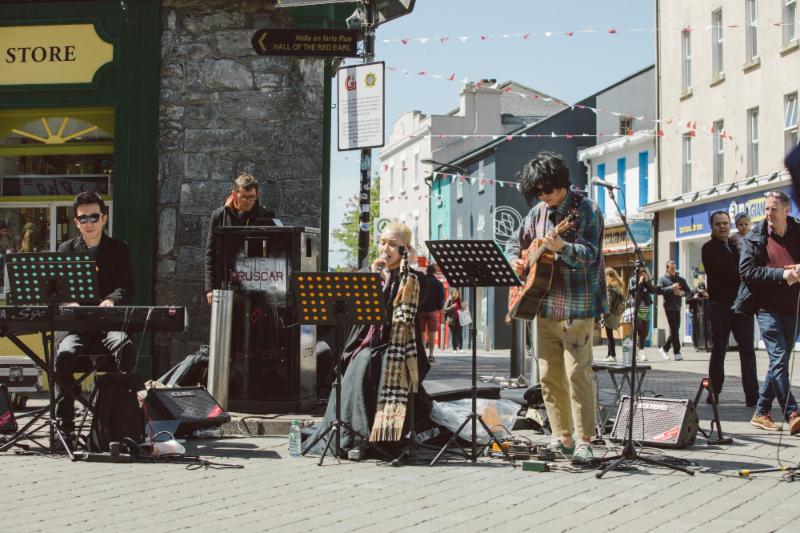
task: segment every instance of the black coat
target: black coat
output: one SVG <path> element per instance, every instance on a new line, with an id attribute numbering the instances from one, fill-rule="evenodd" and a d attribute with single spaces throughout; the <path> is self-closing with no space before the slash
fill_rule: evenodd
<path id="1" fill-rule="evenodd" d="M 125 305 L 129 303 L 133 295 L 134 283 L 129 247 L 125 242 L 108 236 L 103 233 L 99 244 L 96 250 L 96 260 L 98 275 L 99 300 L 77 302 L 86 305 L 97 305 L 102 301 L 109 298 L 116 305 Z M 61 243 L 58 248 L 59 252 L 85 251 L 89 249 L 81 236 Z"/>
<path id="2" fill-rule="evenodd" d="M 212 212 L 208 232 L 206 247 L 205 276 L 205 292 L 221 288 L 224 259 L 232 259 L 239 251 L 238 243 L 230 243 L 223 248 L 217 249 L 216 240 L 213 229 L 218 227 L 245 226 L 253 225 L 258 219 L 270 219 L 275 218 L 274 212 L 258 203 L 252 209 L 241 216 L 234 210 L 223 205 Z"/>
<path id="3" fill-rule="evenodd" d="M 733 308 L 737 313 L 746 314 L 754 314 L 758 309 L 771 307 L 769 303 L 785 299 L 790 292 L 796 297 L 796 290 L 794 286 L 790 288 L 783 278 L 783 268 L 767 267 L 768 257 L 767 251 L 768 231 L 768 224 L 765 219 L 761 224 L 754 227 L 741 241 L 742 246 L 739 263 L 739 273 L 742 281 Z M 792 236 L 800 248 L 800 222 L 789 216 L 787 223 Z"/>

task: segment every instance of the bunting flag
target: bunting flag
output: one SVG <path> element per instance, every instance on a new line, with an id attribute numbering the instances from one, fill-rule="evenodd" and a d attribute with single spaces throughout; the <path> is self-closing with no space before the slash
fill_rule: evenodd
<path id="1" fill-rule="evenodd" d="M 603 29 L 588 28 L 577 30 L 569 30 L 531 31 L 527 32 L 492 34 L 486 33 L 475 35 L 463 35 L 455 37 L 447 36 L 436 36 L 407 37 L 381 40 L 382 44 L 399 44 L 404 47 L 413 44 L 425 45 L 429 43 L 437 43 L 441 45 L 460 44 L 466 44 L 472 42 L 484 43 L 492 41 L 513 40 L 529 41 L 535 37 L 549 39 L 561 37 L 569 39 L 577 36 L 592 35 L 619 36 L 626 33 L 652 33 L 673 31 L 678 32 L 698 30 L 691 26 L 673 26 L 675 27 L 649 28 L 629 28 L 611 27 Z M 782 28 L 786 25 L 781 21 L 764 23 L 755 25 L 760 29 L 767 29 Z M 722 28 L 734 30 L 745 29 L 746 26 L 735 24 L 724 24 Z M 702 27 L 706 31 L 710 31 L 716 28 L 713 24 Z"/>

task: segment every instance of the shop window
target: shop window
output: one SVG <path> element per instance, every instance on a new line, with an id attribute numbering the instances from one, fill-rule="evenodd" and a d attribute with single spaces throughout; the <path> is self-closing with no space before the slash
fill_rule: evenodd
<path id="1" fill-rule="evenodd" d="M 72 214 L 72 200 L 79 192 L 88 191 L 99 193 L 111 208 L 112 179 L 114 163 L 114 111 L 110 108 L 72 108 L 68 109 L 12 109 L 0 111 L 0 263 L 5 263 L 5 254 L 20 252 L 55 251 L 60 243 L 77 235 Z M 0 297 L 4 292 L 5 284 L 0 278 Z"/>

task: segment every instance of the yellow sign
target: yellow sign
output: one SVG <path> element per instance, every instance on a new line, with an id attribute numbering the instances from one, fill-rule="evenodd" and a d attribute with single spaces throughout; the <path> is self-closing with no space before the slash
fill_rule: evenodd
<path id="1" fill-rule="evenodd" d="M 101 39 L 93 24 L 70 24 L 65 25 L 11 26 L 0 26 L 0 85 L 23 85 L 91 83 L 98 69 L 105 64 L 113 60 L 114 45 Z"/>

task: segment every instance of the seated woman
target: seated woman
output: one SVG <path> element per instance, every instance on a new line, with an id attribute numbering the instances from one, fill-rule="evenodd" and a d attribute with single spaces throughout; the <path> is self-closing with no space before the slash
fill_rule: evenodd
<path id="1" fill-rule="evenodd" d="M 430 400 L 421 384 L 430 368 L 422 338 L 419 317 L 415 316 L 418 303 L 425 297 L 425 275 L 410 268 L 405 275 L 401 269 L 401 246 L 412 255 L 410 229 L 402 223 L 391 223 L 382 231 L 378 249 L 379 255 L 370 268 L 374 272 L 380 272 L 383 278 L 383 298 L 387 311 L 388 321 L 381 325 L 356 325 L 351 328 L 342 354 L 341 419 L 350 425 L 358 435 L 354 436 L 345 428 L 341 429 L 341 447 L 344 452 L 364 444 L 363 439 L 378 443 L 397 442 L 407 434 L 408 424 L 407 409 L 408 392 L 415 389 L 415 432 L 430 429 Z M 314 443 L 318 435 L 326 430 L 335 417 L 335 390 L 330 396 L 325 415 L 313 436 L 304 442 L 304 450 Z M 308 451 L 322 453 L 333 433 L 329 433 Z"/>

